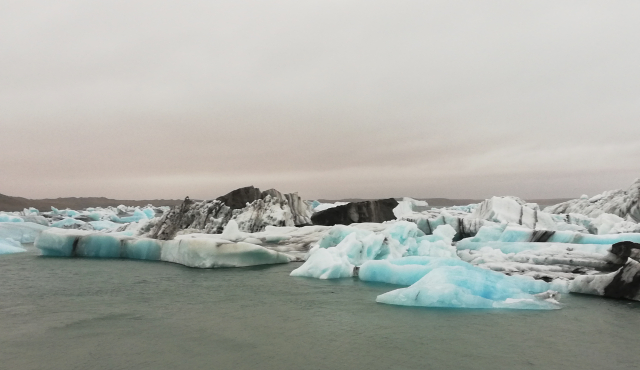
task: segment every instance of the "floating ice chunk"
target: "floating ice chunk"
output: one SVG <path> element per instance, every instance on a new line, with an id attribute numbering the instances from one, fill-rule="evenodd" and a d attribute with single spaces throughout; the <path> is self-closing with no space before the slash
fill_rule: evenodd
<path id="1" fill-rule="evenodd" d="M 415 283 L 435 268 L 446 266 L 459 266 L 468 264 L 458 259 L 418 256 L 416 257 L 406 257 L 394 260 L 368 261 L 361 266 L 359 272 L 359 278 L 364 281 L 381 282 L 392 284 L 409 286 Z"/>
<path id="2" fill-rule="evenodd" d="M 43 232 L 36 241 L 35 246 L 40 249 L 45 256 L 107 258 L 124 258 L 167 261 L 200 268 L 231 267 L 237 267 L 290 262 L 287 255 L 248 243 L 234 243 L 218 239 L 195 238 L 166 241 L 142 238 L 136 238 L 118 233 L 92 233 L 80 230 L 69 230 L 52 228 Z"/>
<path id="3" fill-rule="evenodd" d="M 155 211 L 151 208 L 147 207 L 147 208 L 142 209 L 142 213 L 143 211 L 147 217 L 148 218 L 150 219 L 155 217 Z"/>
<path id="4" fill-rule="evenodd" d="M 603 296 L 606 288 L 611 284 L 617 272 L 613 272 L 613 273 L 597 275 L 588 275 L 578 276 L 573 280 L 569 284 L 569 288 L 570 292 L 575 293 L 588 294 L 595 295 L 599 295 Z"/>
<path id="5" fill-rule="evenodd" d="M 498 241 L 501 242 L 526 242 L 531 241 L 534 230 L 527 228 L 519 226 L 508 226 L 501 235 Z"/>
<path id="6" fill-rule="evenodd" d="M 495 224 L 485 225 L 480 228 L 478 232 L 473 238 L 469 239 L 470 241 L 477 242 L 498 241 L 500 238 L 507 225 L 506 223 L 502 224 Z"/>
<path id="7" fill-rule="evenodd" d="M 337 202 L 333 203 L 320 203 L 316 206 L 313 209 L 314 212 L 319 212 L 328 209 L 336 207 L 341 205 L 345 205 L 349 203 L 350 202 Z"/>
<path id="8" fill-rule="evenodd" d="M 126 258 L 144 260 L 161 260 L 162 242 L 156 239 L 142 238 L 138 239 L 131 239 L 125 240 L 124 245 L 125 249 L 122 257 Z"/>
<path id="9" fill-rule="evenodd" d="M 360 237 L 364 237 L 372 234 L 373 232 L 369 230 L 354 227 L 352 226 L 336 225 L 331 227 L 328 232 L 324 235 L 318 243 L 319 247 L 324 249 L 333 247 L 337 245 L 345 238 L 350 234 L 355 233 Z"/>
<path id="10" fill-rule="evenodd" d="M 28 214 L 30 215 L 22 216 L 23 221 L 26 223 L 32 223 L 39 224 L 43 226 L 47 226 L 48 227 L 50 223 L 48 219 L 42 216 L 34 214 Z"/>
<path id="11" fill-rule="evenodd" d="M 388 224 L 386 229 L 379 232 L 343 226 L 334 226 L 317 245 L 309 253 L 308 259 L 293 276 L 306 276 L 332 278 L 351 276 L 353 266 L 360 266 L 367 261 L 378 260 L 393 260 L 406 256 L 431 256 L 458 259 L 455 248 L 451 244 L 451 238 L 455 235 L 455 231 L 450 225 L 441 225 L 435 230 L 433 235 L 424 235 L 414 222 L 400 221 L 392 224 Z M 313 257 L 317 253 L 321 253 L 320 257 Z M 329 250 L 329 254 L 321 251 Z"/>
<path id="12" fill-rule="evenodd" d="M 417 225 L 415 223 L 406 221 L 399 221 L 394 223 L 383 232 L 385 234 L 390 238 L 395 240 L 404 245 L 409 239 L 413 239 L 425 236 L 424 232 L 418 229 Z"/>
<path id="13" fill-rule="evenodd" d="M 66 229 L 52 228 L 42 232 L 35 241 L 35 247 L 39 248 L 44 256 L 70 257 L 74 255 L 74 247 L 81 236 L 89 235 L 89 231 Z"/>
<path id="14" fill-rule="evenodd" d="M 434 230 L 433 235 L 443 241 L 447 241 L 451 243 L 456 234 L 456 232 L 454 228 L 447 224 L 448 225 L 443 225 L 439 226 Z"/>
<path id="15" fill-rule="evenodd" d="M 533 212 L 534 211 L 525 206 L 525 202 L 516 197 L 497 197 L 495 196 L 482 202 L 474 211 L 471 216 L 472 217 L 478 218 L 490 221 L 502 223 L 502 222 L 511 223 L 523 224 L 523 220 L 525 208 L 529 211 Z"/>
<path id="16" fill-rule="evenodd" d="M 626 262 L 621 268 L 614 272 L 609 274 L 580 276 L 577 277 L 570 283 L 569 288 L 571 292 L 598 295 L 614 298 L 623 298 L 640 301 L 640 293 L 638 289 L 638 284 L 640 281 L 640 262 L 628 257 Z"/>
<path id="17" fill-rule="evenodd" d="M 10 214 L 4 213 L 0 213 L 0 222 L 24 222 L 24 221 L 21 217 Z"/>
<path id="18" fill-rule="evenodd" d="M 79 238 L 76 248 L 73 251 L 73 256 L 95 258 L 119 258 L 124 257 L 122 252 L 123 240 L 122 238 L 112 234 L 93 233 Z"/>
<path id="19" fill-rule="evenodd" d="M 590 217 L 597 217 L 603 213 L 608 213 L 617 215 L 630 221 L 640 222 L 640 179 L 636 179 L 634 183 L 626 190 L 618 190 L 606 191 L 600 194 L 587 199 L 583 197 L 545 208 L 546 212 L 562 214 L 577 213 L 586 215 Z"/>
<path id="20" fill-rule="evenodd" d="M 149 219 L 149 218 L 146 213 L 142 211 L 138 208 L 136 208 L 132 216 L 123 217 L 119 217 L 114 215 L 111 216 L 111 221 L 118 223 L 128 223 L 137 222 L 143 220 Z"/>
<path id="21" fill-rule="evenodd" d="M 395 290 L 378 296 L 376 301 L 381 303 L 410 306 L 468 308 L 503 308 L 526 309 L 557 309 L 561 307 L 554 299 L 541 299 L 532 294 L 546 292 L 551 285 L 542 281 L 520 276 L 510 276 L 468 265 L 466 266 L 446 266 L 433 269 L 417 282 L 409 287 Z"/>
<path id="22" fill-rule="evenodd" d="M 409 197 L 404 197 L 403 200 L 398 202 L 398 206 L 396 206 L 393 210 L 394 215 L 399 219 L 401 216 L 409 215 L 414 212 L 417 207 L 428 207 L 428 202 L 424 201 L 417 200 Z"/>
<path id="23" fill-rule="evenodd" d="M 206 268 L 231 267 L 242 267 L 269 264 L 289 263 L 289 257 L 285 254 L 270 250 L 260 246 L 243 242 L 233 243 L 222 243 L 213 239 L 184 239 L 182 240 L 175 240 L 165 241 L 162 248 L 161 259 L 164 261 L 178 263 L 189 267 Z"/>
<path id="24" fill-rule="evenodd" d="M 20 243 L 33 243 L 37 237 L 40 233 L 49 228 L 42 225 L 29 222 L 24 222 L 22 223 L 0 223 L 0 238 L 7 238 L 12 239 Z"/>
<path id="25" fill-rule="evenodd" d="M 612 244 L 623 241 L 640 242 L 640 233 L 630 233 L 616 234 L 596 235 L 566 230 L 533 230 L 517 225 L 508 225 L 501 233 L 499 229 L 506 226 L 504 225 L 500 226 L 496 225 L 491 227 L 483 226 L 475 237 L 471 238 L 466 238 L 457 242 L 458 249 L 466 249 L 467 243 L 488 242 L 497 241 L 504 242 L 542 242 L 561 243 L 584 244 Z M 498 233 L 500 235 L 496 241 Z"/>
<path id="26" fill-rule="evenodd" d="M 23 209 L 23 213 L 25 216 L 33 214 L 35 215 L 39 215 L 40 211 L 35 208 L 31 207 L 27 208 L 25 208 Z"/>
<path id="27" fill-rule="evenodd" d="M 422 256 L 441 257 L 458 259 L 455 247 L 451 245 L 452 239 L 456 233 L 454 229 L 449 224 L 438 226 L 432 235 L 421 236 L 416 237 L 414 243 L 404 243 L 407 247 L 403 255 L 406 256 Z M 411 239 L 406 240 L 411 242 Z"/>
<path id="28" fill-rule="evenodd" d="M 603 256 L 607 255 L 611 245 L 609 244 L 576 244 L 543 242 L 471 242 L 466 240 L 458 242 L 456 246 L 458 250 L 480 250 L 488 247 L 489 248 L 501 250 L 504 253 L 520 253 L 525 251 L 556 250 L 571 251 L 597 254 Z"/>
<path id="29" fill-rule="evenodd" d="M 94 230 L 115 230 L 122 226 L 122 224 L 117 223 L 110 221 L 92 221 L 88 222 Z"/>
<path id="30" fill-rule="evenodd" d="M 25 250 L 27 249 L 22 248 L 20 243 L 12 239 L 10 239 L 0 238 L 0 255 L 18 253 L 27 251 Z"/>
<path id="31" fill-rule="evenodd" d="M 354 267 L 340 249 L 334 247 L 326 249 L 322 248 L 318 248 L 312 253 L 304 264 L 291 272 L 290 276 L 299 277 L 312 277 L 322 279 L 330 279 L 352 277 Z"/>
<path id="32" fill-rule="evenodd" d="M 78 228 L 84 226 L 86 223 L 83 221 L 79 220 L 69 217 L 68 217 L 56 222 L 55 222 L 51 224 L 51 227 L 58 228 L 66 228 L 64 229 Z"/>
<path id="33" fill-rule="evenodd" d="M 235 220 L 230 220 L 225 226 L 223 231 L 219 238 L 224 239 L 231 241 L 236 241 L 244 239 L 246 234 L 240 232 L 238 224 Z"/>
<path id="34" fill-rule="evenodd" d="M 640 243 L 640 233 L 609 234 L 605 235 L 596 235 L 576 233 L 576 236 L 573 242 L 581 244 L 613 244 L 624 241 L 629 241 L 637 243 Z"/>

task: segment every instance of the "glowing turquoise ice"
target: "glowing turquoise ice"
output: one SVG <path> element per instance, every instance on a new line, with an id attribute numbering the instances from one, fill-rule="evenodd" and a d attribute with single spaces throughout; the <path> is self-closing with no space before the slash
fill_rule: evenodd
<path id="1" fill-rule="evenodd" d="M 544 299 L 536 297 L 532 294 L 545 292 L 552 288 L 552 284 L 522 276 L 509 276 L 467 264 L 456 266 L 442 266 L 432 270 L 410 287 L 395 290 L 378 296 L 376 302 L 395 305 L 433 307 L 468 308 L 502 308 L 525 309 L 557 309 L 561 307 L 554 299 Z"/>
<path id="2" fill-rule="evenodd" d="M 12 239 L 8 239 L 0 238 L 0 255 L 18 253 L 27 251 L 23 248 L 22 248 L 20 243 Z"/>
<path id="3" fill-rule="evenodd" d="M 417 257 L 406 257 L 392 260 L 374 261 L 367 261 L 360 267 L 359 274 L 359 278 L 364 281 L 379 282 L 392 284 L 409 286 L 415 283 L 434 269 L 445 266 L 458 266 L 467 265 L 469 264 L 458 259 L 433 257 L 419 256 Z"/>

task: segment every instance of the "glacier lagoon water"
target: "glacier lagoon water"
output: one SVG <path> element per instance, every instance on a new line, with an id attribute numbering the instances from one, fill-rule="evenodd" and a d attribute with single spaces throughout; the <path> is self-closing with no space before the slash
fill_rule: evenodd
<path id="1" fill-rule="evenodd" d="M 640 353 L 637 349 L 640 302 L 618 301 L 589 296 L 567 295 L 562 296 L 563 309 L 550 311 L 441 309 L 414 308 L 384 305 L 375 302 L 376 297 L 398 286 L 365 282 L 350 278 L 330 281 L 288 276 L 300 263 L 259 267 L 206 270 L 189 268 L 175 264 L 129 260 L 70 259 L 40 257 L 32 246 L 27 246 L 28 252 L 0 257 L 0 367 L 8 369 L 192 369 L 207 368 L 230 369 L 622 369 L 640 369 Z"/>

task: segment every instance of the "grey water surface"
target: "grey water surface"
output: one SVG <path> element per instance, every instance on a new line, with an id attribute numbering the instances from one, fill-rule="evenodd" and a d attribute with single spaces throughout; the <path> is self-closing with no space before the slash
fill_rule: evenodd
<path id="1" fill-rule="evenodd" d="M 554 311 L 482 310 L 409 308 L 376 304 L 376 295 L 398 288 L 390 285 L 365 283 L 354 279 L 327 281 L 287 276 L 299 263 L 249 268 L 200 270 L 167 263 L 124 260 L 41 258 L 31 245 L 27 253 L 0 256 L 0 369 L 83 369 L 363 369 L 600 369 L 640 369 L 640 303 L 577 295 L 562 296 L 563 309 Z"/>

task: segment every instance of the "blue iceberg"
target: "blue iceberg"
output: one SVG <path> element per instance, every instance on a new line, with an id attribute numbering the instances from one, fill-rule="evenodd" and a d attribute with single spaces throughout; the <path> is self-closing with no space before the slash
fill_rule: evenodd
<path id="1" fill-rule="evenodd" d="M 469 264 L 458 259 L 421 256 L 407 257 L 392 260 L 370 261 L 365 262 L 360 268 L 359 273 L 359 278 L 364 281 L 379 282 L 408 286 L 414 284 L 434 269 L 445 266 L 458 266 L 467 265 Z"/>
<path id="2" fill-rule="evenodd" d="M 561 308 L 559 304 L 554 298 L 557 293 L 551 291 L 553 284 L 523 276 L 510 276 L 465 264 L 457 266 L 444 266 L 435 268 L 410 287 L 395 290 L 378 296 L 376 301 L 380 303 L 408 306 L 437 307 L 464 308 L 502 308 L 525 309 L 540 309 L 544 310 Z"/>
<path id="3" fill-rule="evenodd" d="M 22 248 L 20 243 L 12 239 L 8 239 L 0 238 L 0 255 L 18 253 L 27 251 L 23 248 Z"/>

